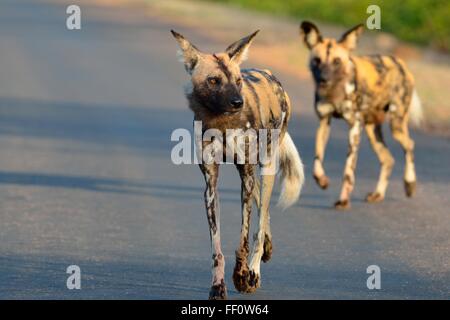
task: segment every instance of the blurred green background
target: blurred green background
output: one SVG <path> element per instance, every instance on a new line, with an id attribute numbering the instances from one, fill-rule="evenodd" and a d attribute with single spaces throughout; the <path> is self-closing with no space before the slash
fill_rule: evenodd
<path id="1" fill-rule="evenodd" d="M 366 11 L 368 6 L 374 4 L 381 8 L 381 25 L 382 31 L 391 33 L 403 40 L 432 47 L 446 52 L 450 52 L 450 0 L 392 0 L 388 1 L 366 0 L 243 0 L 212 0 L 210 1 L 234 4 L 245 8 L 249 8 L 281 15 L 285 15 L 300 18 L 316 19 L 320 21 L 334 23 L 349 27 L 365 21 L 369 15 Z"/>

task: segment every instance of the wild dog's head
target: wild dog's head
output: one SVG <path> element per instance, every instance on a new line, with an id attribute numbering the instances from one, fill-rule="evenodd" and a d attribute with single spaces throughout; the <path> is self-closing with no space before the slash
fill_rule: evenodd
<path id="1" fill-rule="evenodd" d="M 200 51 L 180 34 L 172 30 L 171 32 L 180 45 L 182 60 L 186 70 L 191 76 L 192 85 L 187 93 L 188 98 L 192 98 L 201 105 L 216 114 L 233 113 L 240 111 L 245 103 L 241 93 L 243 83 L 240 68 L 240 64 L 246 59 L 249 46 L 256 35 L 258 31 L 231 44 L 223 53 L 209 54 Z"/>
<path id="2" fill-rule="evenodd" d="M 311 22 L 305 21 L 300 24 L 300 34 L 302 39 L 306 46 L 310 51 L 310 60 L 309 65 L 316 85 L 316 89 L 319 94 L 328 95 L 331 91 L 335 91 L 348 80 L 348 76 L 351 74 L 352 64 L 350 59 L 351 53 L 356 47 L 358 38 L 362 32 L 364 28 L 362 24 L 355 26 L 343 34 L 339 40 L 331 38 L 324 38 L 317 27 Z"/>

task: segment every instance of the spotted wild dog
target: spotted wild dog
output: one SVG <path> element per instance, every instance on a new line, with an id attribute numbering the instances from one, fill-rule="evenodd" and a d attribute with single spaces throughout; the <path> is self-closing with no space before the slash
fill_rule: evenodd
<path id="1" fill-rule="evenodd" d="M 366 201 L 371 203 L 379 202 L 384 199 L 390 175 L 394 164 L 394 160 L 384 141 L 382 133 L 382 123 L 388 117 L 393 138 L 401 144 L 405 154 L 404 186 L 407 197 L 413 196 L 416 186 L 416 176 L 414 162 L 414 142 L 410 137 L 408 129 L 409 117 L 417 125 L 421 122 L 422 114 L 421 104 L 414 87 L 414 79 L 403 61 L 395 57 L 378 55 L 357 56 L 352 53 L 363 30 L 363 25 L 358 25 L 344 33 L 340 39 L 324 38 L 314 24 L 304 21 L 300 27 L 300 34 L 305 44 L 310 51 L 310 68 L 315 84 L 315 109 L 320 121 L 316 136 L 314 171 L 314 177 L 318 185 L 323 189 L 328 188 L 329 180 L 323 167 L 324 154 L 329 135 L 331 118 L 342 118 L 349 124 L 349 148 L 343 176 L 343 182 L 339 200 L 335 204 L 336 209 L 346 209 L 350 207 L 350 198 L 355 182 L 355 171 L 361 128 L 364 127 L 372 147 L 382 165 L 376 189 L 367 195 Z"/>
<path id="2" fill-rule="evenodd" d="M 287 127 L 291 112 L 290 100 L 280 83 L 269 71 L 254 69 L 240 69 L 240 64 L 246 59 L 248 48 L 258 31 L 230 45 L 223 53 L 209 54 L 200 51 L 180 34 L 172 31 L 173 35 L 178 42 L 181 49 L 182 62 L 191 78 L 186 90 L 186 96 L 195 121 L 201 121 L 203 134 L 213 129 L 223 134 L 229 129 L 258 130 L 256 140 L 262 140 L 261 133 L 266 128 L 269 132 L 266 142 L 266 151 L 278 150 L 282 189 L 278 205 L 284 208 L 294 204 L 299 197 L 304 178 L 303 165 L 297 150 L 287 131 Z M 233 275 L 233 282 L 238 292 L 254 292 L 260 285 L 260 261 L 266 262 L 272 257 L 272 238 L 269 221 L 269 204 L 275 179 L 275 172 L 260 173 L 265 169 L 273 165 L 276 159 L 271 158 L 263 163 L 261 159 L 261 151 L 257 150 L 259 156 L 255 164 L 250 161 L 249 139 L 245 138 L 245 161 L 238 162 L 235 156 L 232 157 L 241 178 L 241 197 L 242 219 L 240 241 L 239 247 L 236 251 L 236 262 Z M 204 162 L 199 165 L 204 176 L 206 187 L 204 198 L 210 231 L 212 254 L 212 286 L 209 295 L 210 299 L 225 299 L 227 294 L 224 278 L 225 263 L 220 242 L 220 225 L 218 184 L 219 170 L 219 162 Z M 259 210 L 259 223 L 255 234 L 252 252 L 249 259 L 249 238 L 250 220 L 253 200 Z M 228 141 L 221 141 L 222 150 L 218 151 L 219 159 L 229 155 Z M 214 140 L 203 139 L 200 144 L 204 150 L 211 146 Z M 279 144 L 274 141 L 270 131 L 279 131 Z"/>

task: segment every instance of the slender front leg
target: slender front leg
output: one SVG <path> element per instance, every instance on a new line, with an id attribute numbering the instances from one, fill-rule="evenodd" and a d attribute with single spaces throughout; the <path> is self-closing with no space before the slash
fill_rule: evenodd
<path id="1" fill-rule="evenodd" d="M 323 167 L 323 163 L 325 151 L 326 146 L 329 138 L 331 117 L 327 116 L 320 119 L 319 127 L 318 127 L 316 135 L 315 156 L 314 167 L 314 171 L 313 175 L 316 182 L 322 189 L 326 189 L 329 184 L 329 180 L 327 176 Z"/>
<path id="2" fill-rule="evenodd" d="M 255 171 L 255 166 L 251 164 L 245 164 L 243 165 L 236 165 L 240 175 L 241 181 L 241 204 L 242 212 L 241 233 L 239 247 L 236 251 L 236 262 L 233 275 L 233 281 L 236 289 L 240 292 L 246 292 L 248 289 L 247 279 L 249 274 L 248 263 L 247 261 L 249 252 L 249 238 L 248 240 L 250 226 L 251 212 L 253 203 L 254 193 L 256 188 Z"/>
<path id="3" fill-rule="evenodd" d="M 219 164 L 202 164 L 200 167 L 205 179 L 206 187 L 204 195 L 207 216 L 210 229 L 210 234 L 212 253 L 212 286 L 210 291 L 209 298 L 214 300 L 219 299 L 226 299 L 227 295 L 226 287 L 224 279 L 225 267 L 225 260 L 221 249 L 220 234 L 220 218 L 219 197 L 217 188 L 217 184 L 219 171 Z"/>
<path id="4" fill-rule="evenodd" d="M 343 182 L 340 196 L 339 200 L 335 204 L 335 209 L 346 209 L 350 208 L 350 197 L 354 187 L 355 181 L 355 172 L 357 160 L 357 156 L 360 140 L 361 126 L 361 122 L 358 115 L 355 120 L 350 124 L 349 139 L 349 148 L 343 176 Z"/>

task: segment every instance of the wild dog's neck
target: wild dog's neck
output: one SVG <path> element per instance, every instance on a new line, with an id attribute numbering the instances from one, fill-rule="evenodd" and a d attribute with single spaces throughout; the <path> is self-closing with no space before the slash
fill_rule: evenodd
<path id="1" fill-rule="evenodd" d="M 349 71 L 347 76 L 346 79 L 345 89 L 346 97 L 349 98 L 349 94 L 350 95 L 356 91 L 357 87 L 357 72 L 355 64 L 352 56 L 350 56 L 349 63 Z"/>
<path id="2" fill-rule="evenodd" d="M 332 84 L 327 87 L 322 87 L 316 83 L 316 103 L 330 103 L 335 106 L 346 100 L 348 100 L 351 96 L 356 90 L 356 69 L 353 60 L 351 56 L 348 68 L 345 72 L 340 78 L 335 80 Z"/>

